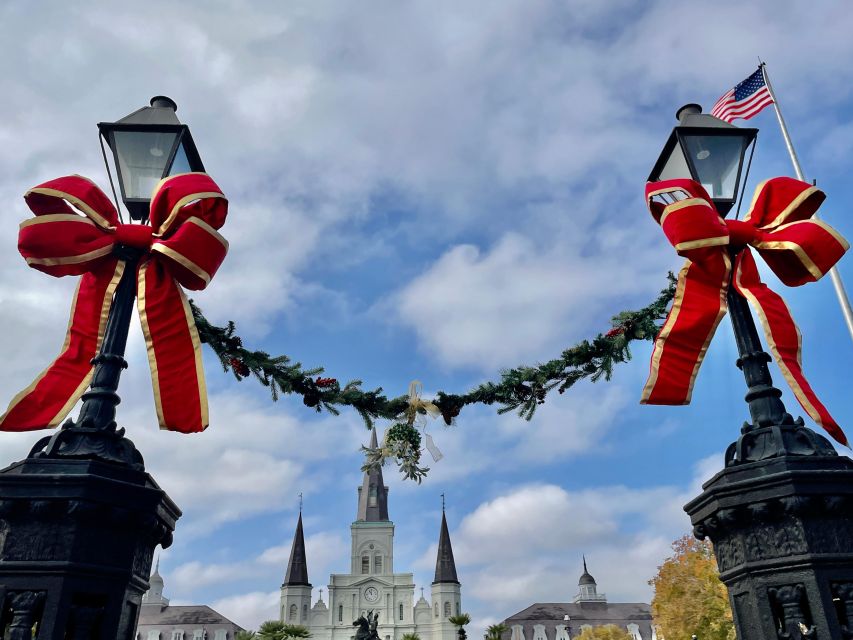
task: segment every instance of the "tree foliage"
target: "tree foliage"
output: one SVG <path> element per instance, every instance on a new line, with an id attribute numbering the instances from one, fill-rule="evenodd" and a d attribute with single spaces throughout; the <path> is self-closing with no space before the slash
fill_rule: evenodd
<path id="1" fill-rule="evenodd" d="M 416 633 L 412 632 L 410 633 L 406 633 L 402 635 L 401 640 L 421 640 L 420 636 Z"/>
<path id="2" fill-rule="evenodd" d="M 448 617 L 448 621 L 458 627 L 462 627 L 470 623 L 471 619 L 469 613 L 462 613 Z"/>
<path id="3" fill-rule="evenodd" d="M 664 638 L 690 638 L 694 633 L 702 640 L 736 640 L 731 609 L 725 585 L 720 581 L 718 568 L 710 540 L 698 541 L 691 535 L 686 535 L 672 543 L 674 554 L 659 567 L 658 574 L 648 583 L 654 587 L 655 593 L 651 604 L 653 617 Z"/>
<path id="4" fill-rule="evenodd" d="M 235 640 L 256 640 L 257 636 L 256 632 L 249 630 L 240 630 L 235 635 Z"/>
<path id="5" fill-rule="evenodd" d="M 504 633 L 508 632 L 510 630 L 509 626 L 503 623 L 499 623 L 488 626 L 485 634 L 484 635 L 484 640 L 501 640 Z"/>
<path id="6" fill-rule="evenodd" d="M 576 640 L 633 640 L 632 636 L 627 630 L 613 624 L 597 626 L 584 629 L 580 635 L 576 637 Z"/>
<path id="7" fill-rule="evenodd" d="M 254 636 L 257 640 L 297 640 L 309 638 L 311 634 L 306 626 L 289 624 L 280 621 L 270 620 L 261 624 L 257 632 Z"/>

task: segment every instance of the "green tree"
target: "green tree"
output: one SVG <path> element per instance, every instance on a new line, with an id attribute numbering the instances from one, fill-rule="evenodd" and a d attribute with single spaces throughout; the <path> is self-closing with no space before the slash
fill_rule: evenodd
<path id="1" fill-rule="evenodd" d="M 237 632 L 235 636 L 235 640 L 254 640 L 257 638 L 257 634 L 253 631 L 247 630 L 242 630 Z"/>
<path id="2" fill-rule="evenodd" d="M 614 624 L 607 624 L 609 625 L 597 626 L 584 629 L 580 635 L 576 637 L 576 640 L 632 640 L 632 635 L 626 630 Z"/>
<path id="3" fill-rule="evenodd" d="M 413 632 L 414 633 L 405 633 L 401 638 L 401 640 L 421 640 L 420 636 L 418 634 Z"/>
<path id="4" fill-rule="evenodd" d="M 484 640 L 502 640 L 503 634 L 509 631 L 509 627 L 503 623 L 498 623 L 488 626 L 486 632 L 484 635 Z"/>
<path id="5" fill-rule="evenodd" d="M 658 573 L 649 583 L 654 587 L 655 593 L 652 602 L 652 615 L 664 638 L 690 638 L 694 633 L 703 640 L 732 640 L 736 638 L 732 614 L 725 585 L 720 581 L 718 568 L 710 540 L 698 541 L 691 535 L 686 535 L 671 544 L 675 553 L 658 568 Z"/>
<path id="6" fill-rule="evenodd" d="M 294 625 L 274 620 L 270 620 L 261 624 L 255 636 L 256 640 L 299 640 L 309 638 L 311 634 L 307 628 L 301 625 Z"/>
<path id="7" fill-rule="evenodd" d="M 450 623 L 455 625 L 460 628 L 470 623 L 471 619 L 469 613 L 463 613 L 448 617 L 448 620 Z"/>

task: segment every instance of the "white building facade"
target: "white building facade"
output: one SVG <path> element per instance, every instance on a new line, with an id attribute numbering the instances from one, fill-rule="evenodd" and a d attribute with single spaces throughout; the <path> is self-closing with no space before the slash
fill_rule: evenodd
<path id="1" fill-rule="evenodd" d="M 285 622 L 309 627 L 312 640 L 352 640 L 355 636 L 354 620 L 372 610 L 379 613 L 378 633 L 381 640 L 400 640 L 405 633 L 417 633 L 421 640 L 456 640 L 457 628 L 447 619 L 462 612 L 461 585 L 458 579 L 445 516 L 442 514 L 435 578 L 431 586 L 431 600 L 427 601 L 422 592 L 416 603 L 413 573 L 394 573 L 394 525 L 388 516 L 388 492 L 380 470 L 365 472 L 362 486 L 358 488 L 358 503 L 357 518 L 351 525 L 351 565 L 348 573 L 332 574 L 328 586 L 328 605 L 321 597 L 312 605 L 312 587 L 308 579 L 301 513 L 298 520 L 285 579 L 281 589 L 280 619 Z M 377 446 L 375 429 L 371 437 L 371 446 Z"/>

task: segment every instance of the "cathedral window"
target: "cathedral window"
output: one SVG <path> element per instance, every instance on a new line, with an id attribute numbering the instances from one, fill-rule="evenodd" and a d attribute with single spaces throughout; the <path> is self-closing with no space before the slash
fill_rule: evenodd
<path id="1" fill-rule="evenodd" d="M 399 620 L 403 622 L 404 616 L 404 607 L 403 603 L 399 603 Z"/>
<path id="2" fill-rule="evenodd" d="M 461 608 L 460 603 L 458 600 L 456 603 L 456 614 L 457 616 L 461 615 Z"/>
<path id="3" fill-rule="evenodd" d="M 297 610 L 298 612 L 297 605 L 293 604 L 290 606 L 289 613 L 289 620 L 292 621 L 296 621 L 297 615 Z"/>
<path id="4" fill-rule="evenodd" d="M 307 620 L 308 614 L 308 608 L 307 604 L 303 604 L 302 613 L 303 621 Z"/>
<path id="5" fill-rule="evenodd" d="M 343 622 L 343 605 L 339 605 L 338 610 L 338 620 L 339 622 Z"/>
<path id="6" fill-rule="evenodd" d="M 369 487 L 368 506 L 376 506 L 377 504 L 378 493 L 377 488 L 374 484 Z"/>
<path id="7" fill-rule="evenodd" d="M 376 555 L 374 561 L 375 573 L 379 574 L 382 573 L 382 556 L 380 555 Z"/>
<path id="8" fill-rule="evenodd" d="M 361 574 L 369 574 L 369 569 L 370 561 L 369 556 L 366 555 L 361 557 Z"/>
<path id="9" fill-rule="evenodd" d="M 444 616 L 446 617 L 450 617 L 451 615 L 451 605 L 449 601 L 445 601 L 444 604 Z"/>
<path id="10" fill-rule="evenodd" d="M 437 601 L 434 605 L 434 617 L 437 618 L 439 617 L 439 605 Z"/>

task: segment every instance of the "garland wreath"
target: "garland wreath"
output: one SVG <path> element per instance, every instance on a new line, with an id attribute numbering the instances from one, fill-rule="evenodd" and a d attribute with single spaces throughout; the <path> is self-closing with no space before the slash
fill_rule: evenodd
<path id="1" fill-rule="evenodd" d="M 420 482 L 429 469 L 420 466 L 421 437 L 415 423 L 419 416 L 441 415 L 446 425 L 451 425 L 463 407 L 471 404 L 500 405 L 499 414 L 515 411 L 526 420 L 530 420 L 549 392 L 556 388 L 560 395 L 583 378 L 611 380 L 614 365 L 631 359 L 629 344 L 636 340 L 654 340 L 659 328 L 658 323 L 666 317 L 667 309 L 675 294 L 676 277 L 669 272 L 667 286 L 651 304 L 636 311 L 623 311 L 611 319 L 612 328 L 590 340 L 585 340 L 563 351 L 560 357 L 535 366 L 522 366 L 501 371 L 499 382 L 486 382 L 463 394 L 438 392 L 432 402 L 420 400 L 413 384 L 408 396 L 386 397 L 381 387 L 374 390 L 363 390 L 361 380 L 352 380 L 343 385 L 335 378 L 323 377 L 324 369 L 320 367 L 306 369 L 286 355 L 273 356 L 264 351 L 245 348 L 232 320 L 224 327 L 211 324 L 197 306 L 190 302 L 201 342 L 209 345 L 217 355 L 225 371 L 230 370 L 238 381 L 252 376 L 269 389 L 274 402 L 283 394 L 299 394 L 306 406 L 338 416 L 341 407 L 352 407 L 360 414 L 369 429 L 377 418 L 394 422 L 377 449 L 363 448 L 368 457 L 364 469 L 382 465 L 387 458 L 395 458 L 403 476 Z"/>

